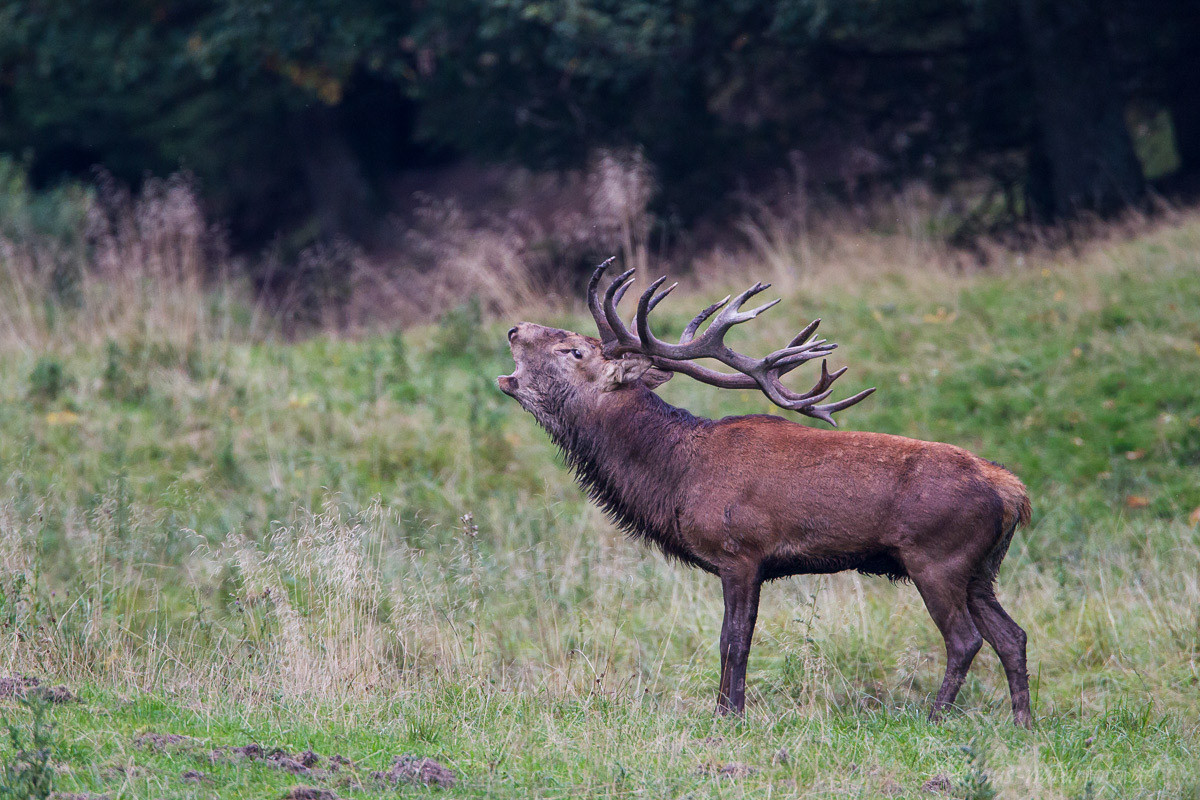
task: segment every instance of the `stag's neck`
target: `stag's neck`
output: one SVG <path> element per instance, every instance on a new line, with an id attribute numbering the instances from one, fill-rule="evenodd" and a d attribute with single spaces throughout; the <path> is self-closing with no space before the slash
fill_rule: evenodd
<path id="1" fill-rule="evenodd" d="M 691 465 L 695 431 L 710 423 L 664 401 L 647 388 L 639 386 L 607 394 L 598 405 L 586 408 L 563 407 L 560 418 L 545 426 L 588 494 L 622 530 L 657 544 L 666 555 L 711 570 L 711 566 L 696 558 L 679 531 L 678 512 Z"/>

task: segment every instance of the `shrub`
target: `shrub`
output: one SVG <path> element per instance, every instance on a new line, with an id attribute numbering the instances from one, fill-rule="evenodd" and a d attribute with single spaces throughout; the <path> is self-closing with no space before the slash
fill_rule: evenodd
<path id="1" fill-rule="evenodd" d="M 71 384 L 71 380 L 67 375 L 64 367 L 60 360 L 52 356 L 42 356 L 36 362 L 29 376 L 29 397 L 32 401 L 42 404 L 49 403 L 57 399 L 64 390 Z"/>
<path id="2" fill-rule="evenodd" d="M 0 763 L 0 798 L 12 798 L 16 800 L 45 800 L 53 793 L 54 771 L 51 761 L 55 749 L 54 730 L 49 715 L 49 702 L 37 697 L 21 698 L 20 703 L 30 711 L 32 716 L 29 725 L 22 727 L 5 717 L 4 723 L 7 729 L 11 750 Z"/>

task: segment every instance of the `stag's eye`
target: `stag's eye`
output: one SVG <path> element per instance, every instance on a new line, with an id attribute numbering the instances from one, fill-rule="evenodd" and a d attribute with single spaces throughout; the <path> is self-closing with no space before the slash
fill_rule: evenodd
<path id="1" fill-rule="evenodd" d="M 576 359 L 582 359 L 583 355 L 579 349 L 571 349 L 571 355 Z"/>

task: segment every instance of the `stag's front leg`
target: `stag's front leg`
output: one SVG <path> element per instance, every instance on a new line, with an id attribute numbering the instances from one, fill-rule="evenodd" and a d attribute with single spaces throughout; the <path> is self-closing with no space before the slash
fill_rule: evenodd
<path id="1" fill-rule="evenodd" d="M 721 655 L 721 677 L 717 708 L 717 714 L 743 713 L 745 703 L 745 676 L 759 601 L 760 583 L 756 571 L 752 574 L 721 574 L 725 609 L 720 643 Z"/>

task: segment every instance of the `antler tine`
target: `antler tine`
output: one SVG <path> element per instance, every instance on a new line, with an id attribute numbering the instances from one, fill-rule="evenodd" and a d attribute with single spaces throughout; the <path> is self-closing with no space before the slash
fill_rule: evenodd
<path id="1" fill-rule="evenodd" d="M 782 298 L 776 298 L 776 299 L 760 306 L 748 312 L 744 312 L 738 316 L 744 317 L 738 321 L 745 321 L 756 318 L 756 317 L 772 307 L 782 302 Z"/>
<path id="2" fill-rule="evenodd" d="M 657 290 L 667 278 L 663 276 L 652 283 L 643 293 L 639 299 L 635 322 L 638 337 L 646 354 L 654 356 L 654 351 L 661 349 L 665 344 L 657 339 L 649 329 L 648 320 L 649 311 L 670 291 L 669 289 L 656 298 L 655 294 Z"/>
<path id="3" fill-rule="evenodd" d="M 807 415 L 827 422 L 834 427 L 837 427 L 837 423 L 832 414 L 854 405 L 864 399 L 875 391 L 875 387 L 871 387 L 843 400 L 827 404 L 810 406 L 801 412 Z"/>
<path id="4" fill-rule="evenodd" d="M 785 409 L 807 414 L 808 410 L 832 393 L 832 388 L 826 388 L 820 392 L 811 391 L 803 395 L 797 395 L 784 387 L 777 381 L 763 381 L 759 386 L 772 402 Z"/>
<path id="5" fill-rule="evenodd" d="M 631 276 L 626 282 L 620 284 L 619 279 L 613 283 L 618 287 L 613 294 L 611 304 L 614 309 L 618 306 L 629 288 L 632 286 L 634 280 Z M 631 269 L 626 275 L 633 272 Z"/>
<path id="6" fill-rule="evenodd" d="M 729 351 L 724 342 L 724 337 L 733 326 L 753 319 L 782 300 L 777 299 L 749 311 L 742 312 L 741 308 L 748 299 L 768 289 L 772 285 L 756 282 L 756 284 L 734 297 L 732 301 L 722 309 L 719 315 L 690 347 L 695 347 L 701 351 L 701 355 L 716 358 L 721 351 Z M 743 370 L 738 364 L 725 362 L 736 369 Z M 683 357 L 697 357 L 684 355 Z"/>
<path id="7" fill-rule="evenodd" d="M 749 321 L 780 301 L 778 299 L 747 312 L 741 312 L 741 307 L 748 299 L 770 288 L 771 284 L 757 283 L 741 293 L 724 309 L 709 329 L 710 332 L 719 325 L 726 331 L 734 324 Z"/>
<path id="8" fill-rule="evenodd" d="M 802 395 L 781 386 L 781 394 L 793 404 L 813 405 L 828 396 L 832 391 L 831 387 L 834 381 L 847 371 L 848 367 L 843 367 L 832 373 L 828 371 L 827 361 L 822 359 L 821 374 L 818 380 L 810 390 Z"/>
<path id="9" fill-rule="evenodd" d="M 631 284 L 635 269 L 630 269 L 613 279 L 606 291 L 603 306 L 604 316 L 614 335 L 611 344 L 606 342 L 604 348 L 609 355 L 613 355 L 625 350 L 640 350 L 640 342 L 620 318 L 616 306 Z"/>
<path id="10" fill-rule="evenodd" d="M 648 313 L 663 297 L 654 297 L 654 291 L 665 281 L 665 277 L 655 282 L 642 296 L 635 319 L 637 334 L 646 355 L 679 361 L 705 357 L 716 358 L 742 371 L 742 367 L 726 358 L 745 358 L 728 349 L 724 343 L 724 336 L 732 326 L 751 320 L 772 306 L 778 303 L 778 299 L 749 311 L 740 311 L 741 306 L 751 297 L 766 290 L 771 285 L 758 283 L 738 295 L 730 303 L 728 298 L 706 309 L 696 316 L 685 330 L 678 343 L 672 344 L 657 339 L 649 328 Z M 696 337 L 696 330 L 716 309 L 721 309 L 720 313 L 702 334 Z"/>
<path id="11" fill-rule="evenodd" d="M 696 315 L 691 322 L 687 325 L 682 334 L 680 340 L 681 345 L 692 341 L 699 327 L 714 313 L 728 303 L 731 299 L 731 295 L 727 295 L 724 299 L 709 306 Z"/>
<path id="12" fill-rule="evenodd" d="M 810 410 L 815 413 L 810 414 L 810 415 L 828 422 L 835 427 L 837 427 L 837 423 L 830 415 L 856 404 L 876 391 L 875 386 L 862 391 L 851 397 L 832 403 L 815 406 Z"/>
<path id="13" fill-rule="evenodd" d="M 804 343 L 814 334 L 821 322 L 820 318 L 815 319 L 795 336 L 789 343 L 787 347 L 790 348 L 795 347 Z"/>
<path id="14" fill-rule="evenodd" d="M 796 346 L 790 346 L 774 352 L 762 359 L 766 365 L 774 367 L 786 366 L 792 367 L 827 354 L 838 346 L 834 343 L 828 343 L 823 338 L 812 342 Z"/>
<path id="15" fill-rule="evenodd" d="M 844 366 L 832 373 L 829 373 L 827 367 L 827 362 L 823 360 L 822 363 L 822 380 L 827 381 L 826 385 L 830 384 L 837 379 L 848 370 L 848 366 Z"/>
<path id="16" fill-rule="evenodd" d="M 776 382 L 779 391 L 768 392 L 756 378 L 746 374 L 718 372 L 690 361 L 675 361 L 655 358 L 655 363 L 663 369 L 683 374 L 710 385 L 732 389 L 760 389 L 776 404 L 783 408 L 827 422 L 837 428 L 836 422 L 830 415 L 858 403 L 874 392 L 874 388 L 867 389 L 849 398 L 829 404 L 816 405 L 833 391 L 827 385 L 847 371 L 846 366 L 830 374 L 823 368 L 823 375 L 817 386 L 826 381 L 825 386 L 817 392 L 817 387 L 802 395 L 794 393 Z"/>
<path id="17" fill-rule="evenodd" d="M 647 311 L 652 310 L 676 288 L 679 284 L 676 282 L 653 297 L 648 304 Z M 665 277 L 661 278 L 652 285 L 651 291 L 665 281 Z"/>
<path id="18" fill-rule="evenodd" d="M 777 299 L 747 312 L 740 312 L 740 307 L 751 297 L 769 288 L 772 284 L 756 284 L 740 294 L 730 304 L 731 296 L 727 295 L 724 299 L 711 305 L 697 314 L 685 329 L 680 338 L 679 345 L 692 343 L 700 326 L 718 310 L 727 307 L 709 329 L 715 333 L 720 332 L 722 327 L 727 331 L 732 325 L 752 319 L 781 301 Z M 649 305 L 650 310 L 657 303 Z M 717 323 L 724 323 L 719 329 Z M 709 335 L 707 330 L 704 336 Z"/>
<path id="19" fill-rule="evenodd" d="M 600 282 L 607 269 L 615 260 L 615 255 L 605 260 L 596 267 L 589 280 L 587 290 L 587 300 L 589 309 L 595 321 L 603 345 L 616 340 L 615 332 L 609 324 L 597 293 Z"/>
<path id="20" fill-rule="evenodd" d="M 605 310 L 619 302 L 619 298 L 616 296 L 619 291 L 622 296 L 636 270 L 632 268 L 615 277 L 606 290 L 604 302 Z"/>

